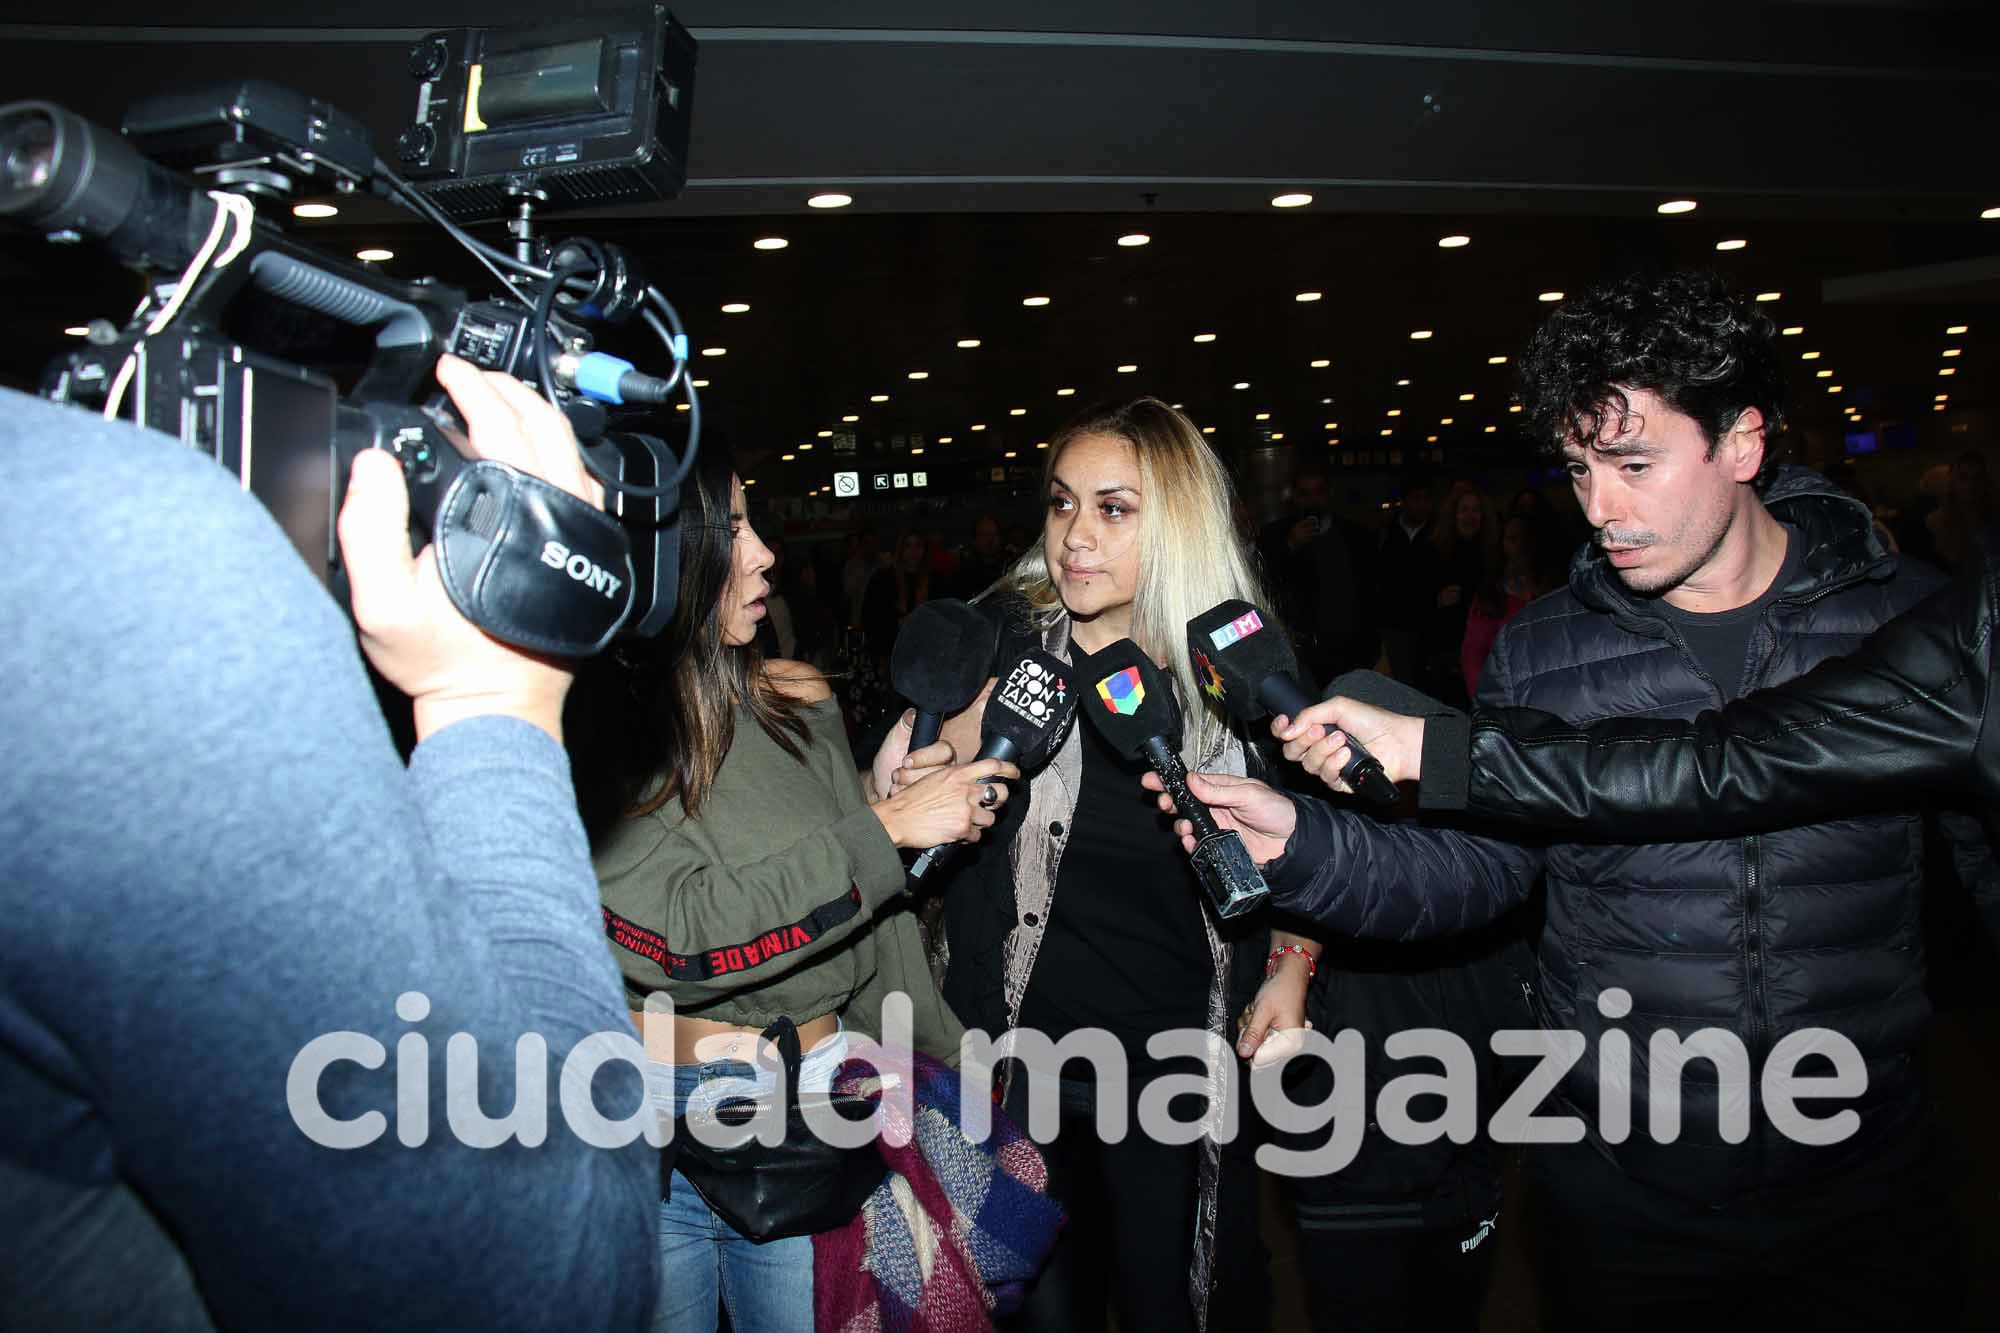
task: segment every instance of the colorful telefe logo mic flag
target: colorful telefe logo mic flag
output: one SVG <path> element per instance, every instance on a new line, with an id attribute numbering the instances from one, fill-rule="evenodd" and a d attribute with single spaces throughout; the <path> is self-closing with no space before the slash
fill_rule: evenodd
<path id="1" fill-rule="evenodd" d="M 1138 667 L 1132 665 L 1098 682 L 1096 687 L 1098 695 L 1108 709 L 1121 715 L 1129 716 L 1137 712 L 1145 697 Z"/>

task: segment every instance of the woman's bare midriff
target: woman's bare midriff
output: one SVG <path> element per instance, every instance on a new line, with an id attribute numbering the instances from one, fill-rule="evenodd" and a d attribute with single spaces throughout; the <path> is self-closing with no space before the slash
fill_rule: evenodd
<path id="1" fill-rule="evenodd" d="M 753 1060 L 761 1027 L 734 1025 L 712 1020 L 681 1016 L 651 1015 L 635 1011 L 630 1016 L 641 1036 L 650 1060 L 670 1064 L 689 1064 L 728 1059 Z M 827 1014 L 797 1023 L 802 1051 L 808 1052 L 839 1030 L 838 1015 Z"/>

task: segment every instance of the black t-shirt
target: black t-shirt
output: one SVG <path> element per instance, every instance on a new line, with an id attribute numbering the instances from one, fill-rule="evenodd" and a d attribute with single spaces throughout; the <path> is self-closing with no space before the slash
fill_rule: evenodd
<path id="1" fill-rule="evenodd" d="M 1787 550 L 1780 568 L 1767 589 L 1754 601 L 1732 610 L 1710 613 L 1689 612 L 1672 606 L 1662 598 L 1655 603 L 1660 614 L 1677 628 L 1689 651 L 1715 683 L 1726 702 L 1740 696 L 1752 638 L 1764 614 L 1797 573 L 1802 560 L 1801 543 L 1796 532 L 1787 526 Z"/>
<path id="2" fill-rule="evenodd" d="M 1138 783 L 1146 764 L 1122 759 L 1090 725 L 1080 723 L 1081 785 L 1070 835 L 1060 863 L 1049 918 L 1020 1012 L 1020 1023 L 1056 1038 L 1078 1028 L 1102 1027 L 1123 1040 L 1135 1059 L 1142 1059 L 1146 1037 L 1164 1029 L 1206 1027 L 1208 992 L 1214 971 L 1203 922 L 1199 885 L 1167 817 Z"/>

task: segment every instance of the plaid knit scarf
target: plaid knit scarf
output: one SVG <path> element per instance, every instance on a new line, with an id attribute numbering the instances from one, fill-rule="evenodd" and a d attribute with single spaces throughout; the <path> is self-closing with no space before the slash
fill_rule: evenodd
<path id="1" fill-rule="evenodd" d="M 909 1098 L 875 1090 L 877 1070 L 864 1061 L 848 1061 L 834 1081 L 834 1091 L 871 1095 L 877 1100 L 877 1146 L 890 1172 L 848 1226 L 813 1237 L 815 1326 L 819 1333 L 954 1333 L 991 1328 L 993 1317 L 1018 1307 L 1028 1282 L 1044 1263 L 1062 1220 L 1061 1209 L 1047 1194 L 1047 1167 L 1036 1146 L 994 1107 L 990 1138 L 976 1145 L 962 1133 L 959 1073 L 920 1053 L 913 1053 Z"/>

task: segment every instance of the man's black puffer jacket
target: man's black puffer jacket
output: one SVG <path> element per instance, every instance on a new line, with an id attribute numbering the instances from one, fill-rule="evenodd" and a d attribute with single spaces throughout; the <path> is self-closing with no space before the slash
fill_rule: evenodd
<path id="1" fill-rule="evenodd" d="M 1967 564 L 1952 583 L 1871 636 L 1855 654 L 1824 662 L 1806 674 L 1685 722 L 1609 720 L 1583 728 L 1547 713 L 1516 709 L 1430 720 L 1424 734 L 1423 808 L 1461 810 L 1575 831 L 1617 829 L 1656 838 L 1693 836 L 1714 830 L 1761 831 L 1848 809 L 1880 808 L 1922 796 L 1975 804 L 1990 824 L 2000 823 L 2000 719 L 1994 719 L 1994 628 L 2000 613 L 2000 532 L 1993 533 L 1979 562 Z M 1992 934 L 2000 940 L 2000 872 L 1988 853 L 1960 858 L 1960 870 Z"/>
<path id="2" fill-rule="evenodd" d="M 1546 872 L 1545 928 L 1538 949 L 1537 1017 L 1544 1027 L 1582 1033 L 1588 1053 L 1566 1075 L 1556 1098 L 1590 1127 L 1592 1139 L 1629 1174 L 1680 1194 L 1713 1201 L 1834 1171 L 1900 1137 L 1918 1121 L 1922 1101 L 1911 1055 L 1928 1018 L 1919 923 L 1922 823 L 1913 812 L 1850 818 L 1717 841 L 1556 843 L 1540 848 L 1464 828 L 1384 826 L 1334 815 L 1324 803 L 1302 799 L 1292 845 L 1266 870 L 1281 905 L 1353 934 L 1404 939 L 1472 927 L 1508 908 Z M 1724 702 L 1668 622 L 1627 590 L 1598 551 L 1587 547 L 1572 564 L 1570 587 L 1530 605 L 1501 631 L 1478 696 L 1481 710 L 1526 706 L 1582 724 L 1613 717 L 1687 720 Z M 1811 472 L 1788 467 L 1771 484 L 1764 503 L 1805 552 L 1798 574 L 1760 620 L 1744 689 L 1790 679 L 1859 643 L 1943 582 L 1932 570 L 1890 557 L 1875 539 L 1867 511 Z M 1869 1076 L 1866 1093 L 1834 1104 L 1803 1104 L 1816 1117 L 1847 1106 L 1861 1112 L 1861 1128 L 1843 1144 L 1818 1149 L 1791 1142 L 1766 1117 L 1754 1083 L 1777 1040 L 1810 1027 L 1835 1030 L 1859 1048 Z M 1730 1145 L 1719 1135 L 1716 1070 L 1699 1060 L 1683 1070 L 1678 1140 L 1660 1144 L 1649 1131 L 1646 1051 L 1654 1031 L 1689 1036 L 1712 1026 L 1738 1035 L 1750 1055 L 1750 1137 Z M 1620 1145 L 1598 1140 L 1598 1047 L 1606 1030 L 1624 1030 L 1633 1039 L 1632 1134 Z M 1631 1013 L 1613 1020 L 1599 1011 L 1599 995 L 1614 988 L 1630 995 Z M 1807 1061 L 1800 1074 L 1831 1073 L 1823 1062 Z"/>

